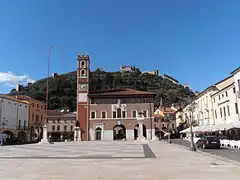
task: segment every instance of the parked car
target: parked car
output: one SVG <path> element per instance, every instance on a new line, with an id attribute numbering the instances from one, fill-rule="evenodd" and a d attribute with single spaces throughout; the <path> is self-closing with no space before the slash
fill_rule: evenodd
<path id="1" fill-rule="evenodd" d="M 196 146 L 199 148 L 207 149 L 205 148 L 219 149 L 221 145 L 220 146 L 220 142 L 219 138 L 218 138 L 214 136 L 204 136 L 202 137 L 197 141 Z"/>

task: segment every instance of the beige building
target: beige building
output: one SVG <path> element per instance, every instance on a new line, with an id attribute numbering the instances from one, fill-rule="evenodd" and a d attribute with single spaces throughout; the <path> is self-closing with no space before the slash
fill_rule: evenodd
<path id="1" fill-rule="evenodd" d="M 198 94 L 194 101 L 196 103 L 196 107 L 193 113 L 193 119 L 199 126 L 206 125 L 212 125 L 234 123 L 240 121 L 239 116 L 239 102 L 240 96 L 239 92 L 240 82 L 239 83 L 240 75 L 240 68 L 238 68 L 232 72 L 231 75 L 226 78 L 207 88 L 202 92 Z M 183 109 L 183 119 L 187 121 L 189 120 L 190 114 L 189 110 L 189 105 Z"/>
<path id="2" fill-rule="evenodd" d="M 53 110 L 49 110 L 48 112 L 47 121 L 47 128 L 49 140 L 50 139 L 54 141 L 73 140 L 74 136 L 74 130 L 76 122 L 76 113 L 66 113 L 58 112 Z"/>

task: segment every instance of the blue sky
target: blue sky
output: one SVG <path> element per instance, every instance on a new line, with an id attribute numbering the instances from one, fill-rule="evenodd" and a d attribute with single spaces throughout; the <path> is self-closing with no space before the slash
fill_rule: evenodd
<path id="1" fill-rule="evenodd" d="M 91 57 L 91 68 L 94 69 L 98 67 L 103 68 L 107 71 L 119 70 L 119 65 L 134 65 L 143 70 L 151 70 L 158 68 L 161 73 L 165 73 L 177 79 L 182 83 L 190 85 L 193 90 L 201 90 L 225 77 L 240 64 L 240 10 L 240 1 L 208 0 L 195 1 L 191 0 L 130 0 L 115 1 L 111 0 L 43 0 L 39 1 L 27 0 L 22 1 L 16 0 L 0 0 L 0 92 L 7 93 L 18 81 L 25 82 L 40 79 L 47 76 L 47 49 L 49 45 L 53 46 L 52 53 L 51 72 L 63 73 L 76 70 L 76 55 L 80 52 L 87 52 Z"/>

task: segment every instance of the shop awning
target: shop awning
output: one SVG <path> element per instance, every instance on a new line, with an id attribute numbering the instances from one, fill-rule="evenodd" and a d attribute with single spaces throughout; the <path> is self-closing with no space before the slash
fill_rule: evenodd
<path id="1" fill-rule="evenodd" d="M 192 130 L 194 133 L 199 132 L 213 132 L 218 131 L 227 130 L 235 128 L 240 128 L 240 122 L 233 122 L 229 123 L 225 123 L 214 125 L 205 125 L 193 127 Z M 180 132 L 181 133 L 190 133 L 190 128 L 187 128 Z"/>

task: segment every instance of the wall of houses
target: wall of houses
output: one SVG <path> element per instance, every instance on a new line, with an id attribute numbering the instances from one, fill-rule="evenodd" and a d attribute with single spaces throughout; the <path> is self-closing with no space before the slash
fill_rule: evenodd
<path id="1" fill-rule="evenodd" d="M 239 87 L 240 89 L 240 84 L 238 84 L 240 77 L 240 71 L 238 71 L 219 82 L 209 87 L 199 94 L 195 100 L 196 106 L 193 113 L 193 120 L 197 122 L 200 125 L 211 125 L 223 123 L 227 123 L 240 121 L 239 114 L 240 92 L 238 96 Z M 189 122 L 190 115 L 189 108 L 188 104 L 183 110 L 183 118 Z"/>

